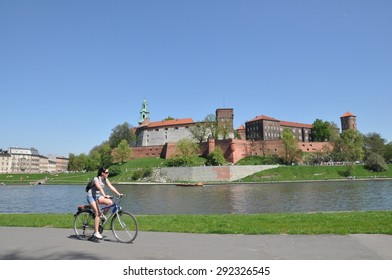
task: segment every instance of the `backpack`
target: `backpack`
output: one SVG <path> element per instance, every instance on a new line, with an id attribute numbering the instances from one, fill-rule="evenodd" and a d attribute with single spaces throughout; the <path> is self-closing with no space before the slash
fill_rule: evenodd
<path id="1" fill-rule="evenodd" d="M 85 189 L 87 193 L 91 188 L 93 188 L 95 185 L 94 179 L 93 179 L 90 181 L 89 182 L 86 186 L 86 189 Z"/>

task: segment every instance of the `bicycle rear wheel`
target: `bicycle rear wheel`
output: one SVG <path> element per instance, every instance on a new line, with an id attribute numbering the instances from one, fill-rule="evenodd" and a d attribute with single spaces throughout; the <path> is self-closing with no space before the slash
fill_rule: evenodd
<path id="1" fill-rule="evenodd" d="M 89 210 L 82 210 L 75 214 L 74 223 L 74 231 L 76 235 L 76 237 L 82 240 L 86 240 L 92 237 L 92 236 L 94 232 L 94 221 L 95 217 L 94 213 Z"/>
<path id="2" fill-rule="evenodd" d="M 111 221 L 111 225 L 112 231 L 116 239 L 120 242 L 126 243 L 130 243 L 136 239 L 138 231 L 138 225 L 137 221 L 134 216 L 130 213 L 125 211 L 120 211 L 117 215 L 113 216 L 112 220 Z"/>

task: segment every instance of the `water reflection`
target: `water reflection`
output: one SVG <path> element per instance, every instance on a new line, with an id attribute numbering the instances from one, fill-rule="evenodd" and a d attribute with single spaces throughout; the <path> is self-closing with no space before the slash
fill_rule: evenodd
<path id="1" fill-rule="evenodd" d="M 298 212 L 339 211 L 392 210 L 392 181 L 346 181 L 340 182 L 279 183 L 263 184 L 208 185 L 204 187 L 180 187 L 173 185 L 120 185 L 116 187 L 126 195 L 123 206 L 135 214 L 200 214 L 249 213 Z M 78 204 L 85 204 L 85 197 L 84 186 L 64 185 L 40 185 L 36 186 L 0 186 L 0 213 L 74 213 Z"/>

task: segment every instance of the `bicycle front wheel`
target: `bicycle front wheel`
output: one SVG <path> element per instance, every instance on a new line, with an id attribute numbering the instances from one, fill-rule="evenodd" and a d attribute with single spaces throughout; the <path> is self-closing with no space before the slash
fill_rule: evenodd
<path id="1" fill-rule="evenodd" d="M 126 243 L 130 243 L 136 239 L 138 231 L 138 225 L 137 221 L 134 216 L 130 213 L 125 211 L 122 211 L 117 213 L 117 215 L 113 216 L 112 220 L 111 221 L 111 225 L 112 231 L 116 239 L 120 242 Z"/>
<path id="2" fill-rule="evenodd" d="M 76 237 L 80 239 L 85 240 L 89 239 L 93 235 L 94 231 L 94 223 L 95 215 L 89 210 L 82 210 L 75 214 L 74 223 L 74 231 L 76 235 Z"/>

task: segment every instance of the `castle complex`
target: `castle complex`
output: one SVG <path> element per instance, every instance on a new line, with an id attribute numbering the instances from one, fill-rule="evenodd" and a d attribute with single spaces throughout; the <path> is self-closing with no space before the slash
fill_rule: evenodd
<path id="1" fill-rule="evenodd" d="M 281 140 L 281 136 L 284 129 L 290 129 L 298 140 L 299 148 L 304 152 L 320 152 L 326 149 L 332 149 L 332 144 L 327 142 L 313 142 L 311 137 L 312 125 L 279 120 L 274 118 L 262 115 L 255 118 L 245 123 L 245 127 L 241 126 L 234 130 L 233 126 L 234 112 L 232 108 L 222 108 L 216 110 L 215 114 L 219 135 L 212 137 L 212 131 L 207 131 L 204 141 L 199 141 L 201 155 L 206 155 L 211 152 L 218 146 L 223 150 L 225 158 L 228 162 L 235 163 L 242 158 L 253 155 L 265 155 L 282 154 L 284 148 Z M 139 125 L 136 129 L 137 144 L 133 149 L 133 158 L 138 158 L 151 156 L 168 158 L 175 154 L 175 144 L 180 140 L 186 138 L 195 139 L 191 129 L 203 122 L 194 122 L 192 118 L 178 119 L 169 119 L 161 121 L 151 122 L 147 101 L 144 100 L 140 114 Z M 341 116 L 342 131 L 352 128 L 356 130 L 356 116 L 349 112 Z"/>

